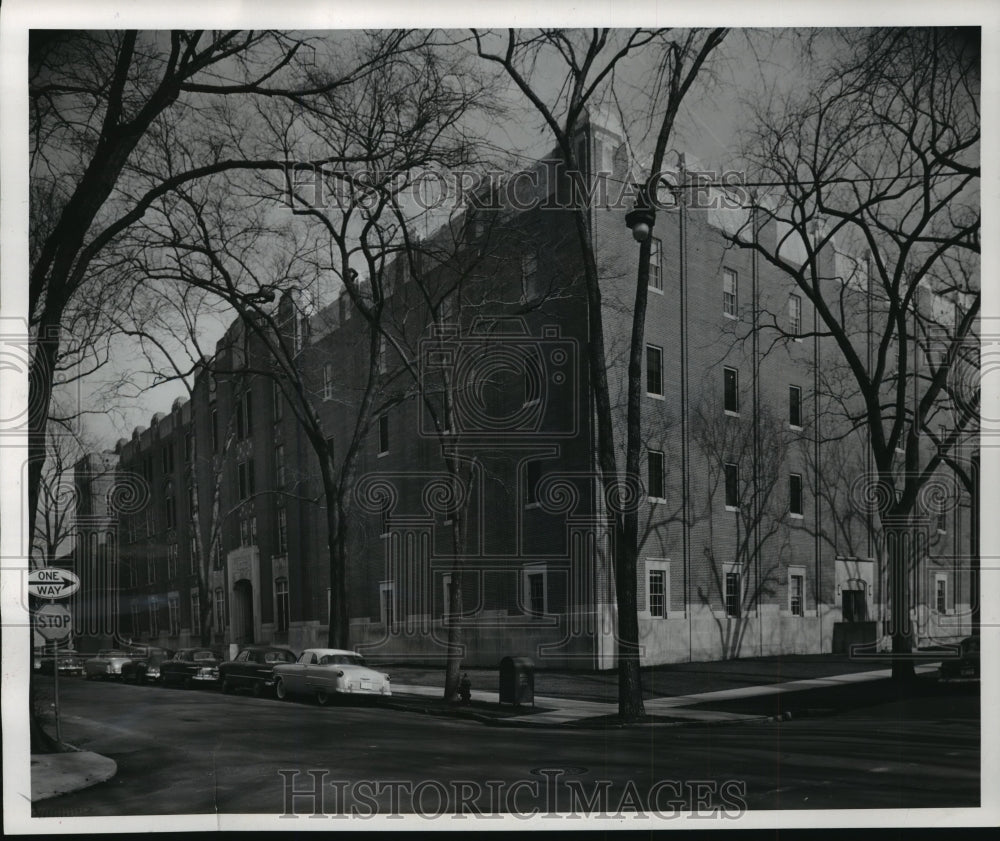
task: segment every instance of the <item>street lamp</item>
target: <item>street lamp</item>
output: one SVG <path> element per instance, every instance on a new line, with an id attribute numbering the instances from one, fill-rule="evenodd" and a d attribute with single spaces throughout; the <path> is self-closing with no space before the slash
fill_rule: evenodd
<path id="1" fill-rule="evenodd" d="M 655 222 L 655 211 L 649 204 L 645 187 L 640 187 L 633 210 L 629 211 L 625 217 L 626 226 L 631 230 L 634 240 L 641 243 L 648 239 Z"/>

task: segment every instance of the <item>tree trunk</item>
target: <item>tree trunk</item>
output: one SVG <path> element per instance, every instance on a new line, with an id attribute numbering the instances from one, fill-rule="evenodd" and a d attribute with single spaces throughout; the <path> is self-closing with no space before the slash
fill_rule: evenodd
<path id="1" fill-rule="evenodd" d="M 339 508 L 336 488 L 324 478 L 325 492 L 327 503 L 327 527 L 330 556 L 329 563 L 329 576 L 330 580 L 328 646 L 332 648 L 347 649 L 350 641 L 346 576 L 347 572 L 346 553 L 346 537 L 341 526 L 344 521 Z"/>

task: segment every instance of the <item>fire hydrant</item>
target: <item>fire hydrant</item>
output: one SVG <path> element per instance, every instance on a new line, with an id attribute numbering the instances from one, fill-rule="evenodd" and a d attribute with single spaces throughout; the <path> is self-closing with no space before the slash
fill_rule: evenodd
<path id="1" fill-rule="evenodd" d="M 459 686 L 459 693 L 462 705 L 471 705 L 471 681 L 467 673 L 463 673 Z"/>

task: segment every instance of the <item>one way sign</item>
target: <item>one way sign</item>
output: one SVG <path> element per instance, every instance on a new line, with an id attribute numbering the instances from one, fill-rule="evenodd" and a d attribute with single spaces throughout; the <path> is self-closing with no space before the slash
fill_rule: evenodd
<path id="1" fill-rule="evenodd" d="M 62 599 L 73 595 L 80 587 L 80 579 L 71 571 L 59 568 L 50 567 L 30 571 L 29 576 L 28 587 L 30 596 L 48 599 Z"/>

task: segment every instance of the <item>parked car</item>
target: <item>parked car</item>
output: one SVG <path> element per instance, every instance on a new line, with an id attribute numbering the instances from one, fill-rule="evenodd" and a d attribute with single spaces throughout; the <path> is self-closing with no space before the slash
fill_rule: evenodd
<path id="1" fill-rule="evenodd" d="M 103 649 L 98 651 L 96 656 L 86 660 L 83 665 L 85 678 L 89 680 L 96 679 L 121 678 L 123 666 L 134 656 L 125 650 L 117 649 Z"/>
<path id="2" fill-rule="evenodd" d="M 134 658 L 122 666 L 122 677 L 125 682 L 131 681 L 142 685 L 148 682 L 158 682 L 160 678 L 160 667 L 163 662 L 173 657 L 176 652 L 156 646 L 137 646 L 134 651 Z"/>
<path id="3" fill-rule="evenodd" d="M 972 636 L 964 639 L 959 643 L 958 650 L 953 655 L 942 660 L 939 670 L 940 679 L 945 680 L 959 678 L 980 678 L 980 636 Z"/>
<path id="4" fill-rule="evenodd" d="M 206 648 L 188 648 L 177 651 L 172 658 L 164 660 L 160 665 L 160 679 L 164 686 L 179 685 L 189 689 L 196 684 L 216 685 L 219 680 L 219 665 L 222 659 L 217 652 Z"/>
<path id="5" fill-rule="evenodd" d="M 273 693 L 275 684 L 274 669 L 277 664 L 292 664 L 296 662 L 295 653 L 286 648 L 267 646 L 248 646 L 239 652 L 233 660 L 222 663 L 219 667 L 220 678 L 223 692 L 228 693 L 241 689 L 249 689 L 256 698 L 265 693 Z"/>
<path id="6" fill-rule="evenodd" d="M 325 705 L 336 696 L 391 696 L 390 679 L 388 675 L 366 667 L 363 657 L 351 651 L 325 648 L 304 650 L 296 662 L 279 664 L 274 667 L 275 691 L 278 698 L 284 700 L 291 695 L 303 695 L 314 694 L 320 704 Z"/>
<path id="7" fill-rule="evenodd" d="M 73 649 L 58 650 L 54 656 L 49 650 L 36 650 L 34 656 L 34 669 L 41 674 L 53 675 L 55 671 L 55 664 L 58 660 L 59 676 L 76 675 L 83 675 L 85 658 Z"/>

